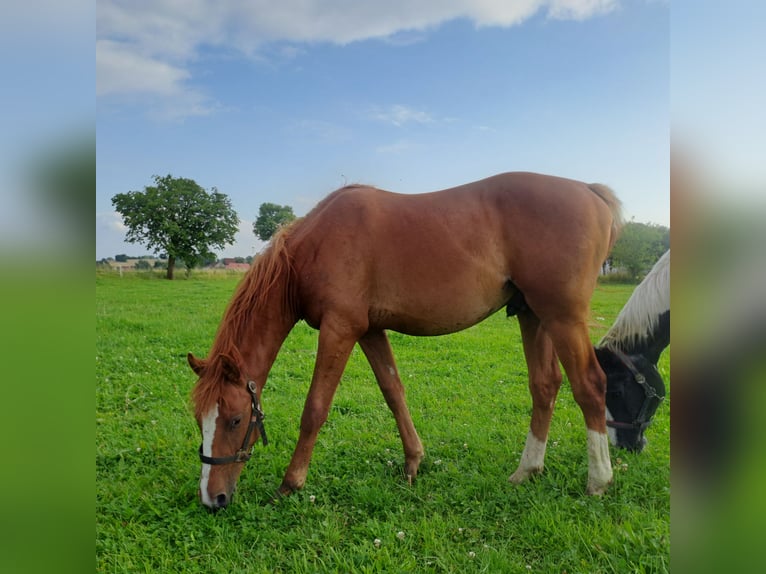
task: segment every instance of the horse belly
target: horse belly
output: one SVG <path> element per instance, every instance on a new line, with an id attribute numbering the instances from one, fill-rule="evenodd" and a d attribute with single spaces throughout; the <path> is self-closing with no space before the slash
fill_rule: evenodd
<path id="1" fill-rule="evenodd" d="M 453 333 L 475 325 L 493 314 L 505 305 L 510 298 L 511 292 L 501 280 L 490 293 L 479 290 L 468 292 L 446 288 L 424 295 L 417 295 L 412 291 L 404 291 L 397 296 L 374 302 L 370 306 L 369 318 L 371 327 L 394 330 L 405 334 L 419 336 L 431 336 Z"/>

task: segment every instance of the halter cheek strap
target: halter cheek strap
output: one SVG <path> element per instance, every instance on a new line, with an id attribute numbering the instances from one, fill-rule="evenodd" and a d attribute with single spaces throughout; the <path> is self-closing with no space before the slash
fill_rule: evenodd
<path id="1" fill-rule="evenodd" d="M 635 366 L 628 356 L 621 351 L 615 348 L 608 349 L 616 356 L 631 373 L 636 383 L 644 389 L 645 399 L 641 407 L 633 422 L 606 421 L 606 425 L 613 428 L 636 430 L 640 431 L 646 429 L 651 423 L 651 418 L 646 420 L 648 412 L 653 401 L 657 401 L 657 406 L 666 398 L 662 395 L 658 394 L 654 387 L 647 382 L 645 377 Z"/>
<path id="2" fill-rule="evenodd" d="M 210 457 L 203 454 L 202 444 L 199 448 L 199 457 L 201 462 L 205 464 L 218 465 L 233 463 L 243 463 L 248 461 L 252 455 L 253 446 L 248 446 L 254 428 L 258 428 L 263 445 L 266 446 L 268 442 L 263 421 L 265 416 L 261 408 L 260 402 L 257 396 L 255 383 L 249 380 L 247 384 L 247 389 L 251 397 L 251 416 L 247 430 L 241 447 L 235 454 L 227 457 Z"/>

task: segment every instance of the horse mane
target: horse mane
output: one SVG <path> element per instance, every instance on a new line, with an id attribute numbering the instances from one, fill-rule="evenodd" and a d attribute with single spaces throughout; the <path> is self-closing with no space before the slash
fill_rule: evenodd
<path id="1" fill-rule="evenodd" d="M 611 327 L 600 341 L 597 347 L 605 347 L 613 349 L 622 349 L 632 342 L 642 342 L 646 340 L 655 327 L 661 314 L 670 309 L 670 250 L 668 250 L 657 262 L 646 276 L 633 292 Z"/>
<path id="2" fill-rule="evenodd" d="M 284 312 L 295 312 L 294 283 L 291 279 L 293 274 L 293 262 L 286 242 L 300 219 L 299 219 L 277 231 L 265 249 L 255 257 L 250 268 L 239 283 L 231 300 L 225 311 L 208 358 L 204 362 L 204 371 L 192 393 L 196 416 L 202 416 L 222 396 L 221 387 L 226 381 L 224 375 L 225 363 L 220 359 L 220 355 L 227 355 L 235 360 L 238 364 L 242 364 L 239 346 L 246 330 L 252 327 L 251 322 L 255 313 L 269 305 L 274 305 L 275 301 L 273 297 L 275 290 L 280 289 L 278 303 Z"/>

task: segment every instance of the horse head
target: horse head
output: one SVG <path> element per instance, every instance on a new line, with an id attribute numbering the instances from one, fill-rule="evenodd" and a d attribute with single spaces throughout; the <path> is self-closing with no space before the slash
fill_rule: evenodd
<path id="1" fill-rule="evenodd" d="M 203 439 L 198 453 L 202 464 L 199 492 L 201 503 L 213 511 L 226 507 L 231 501 L 244 463 L 250 458 L 253 446 L 260 437 L 266 445 L 266 438 L 263 426 L 263 414 L 260 407 L 259 392 L 254 382 L 246 380 L 241 367 L 243 360 L 235 348 L 231 353 L 216 355 L 206 360 L 197 359 L 190 353 L 187 358 L 192 370 L 200 377 L 192 395 L 195 406 L 195 416 Z"/>
<path id="2" fill-rule="evenodd" d="M 637 452 L 641 451 L 647 443 L 644 433 L 665 395 L 665 385 L 655 365 L 642 355 L 626 355 L 617 350 L 602 347 L 595 350 L 599 363 L 607 377 L 606 404 L 607 428 L 611 443 L 616 446 Z"/>

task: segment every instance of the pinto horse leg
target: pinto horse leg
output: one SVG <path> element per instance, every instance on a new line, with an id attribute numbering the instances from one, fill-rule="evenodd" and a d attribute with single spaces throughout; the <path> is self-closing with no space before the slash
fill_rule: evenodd
<path id="1" fill-rule="evenodd" d="M 568 321 L 557 320 L 546 325 L 568 377 L 575 400 L 580 407 L 586 422 L 588 459 L 589 464 L 587 493 L 591 495 L 599 495 L 605 492 L 613 477 L 609 449 L 609 442 L 606 430 L 605 405 L 606 377 L 598 364 L 585 321 L 573 319 Z"/>
<path id="2" fill-rule="evenodd" d="M 509 481 L 517 485 L 535 474 L 542 472 L 550 424 L 554 408 L 555 400 L 561 384 L 562 376 L 551 339 L 541 326 L 539 319 L 528 309 L 518 314 L 526 361 L 528 366 L 529 387 L 533 403 L 533 409 L 530 426 L 525 445 L 517 470 L 510 476 Z"/>
<path id="3" fill-rule="evenodd" d="M 334 328 L 329 320 L 323 322 L 320 330 L 318 348 L 312 381 L 307 395 L 301 420 L 299 437 L 291 460 L 277 494 L 278 496 L 287 495 L 304 487 L 310 461 L 320 428 L 326 421 L 332 401 L 340 379 L 356 340 L 354 336 L 347 334 L 344 330 Z"/>
<path id="4" fill-rule="evenodd" d="M 410 484 L 416 476 L 419 466 L 424 454 L 424 449 L 412 421 L 405 399 L 405 391 L 398 374 L 390 343 L 385 331 L 380 330 L 369 332 L 359 340 L 359 344 L 367 358 L 386 401 L 395 418 L 403 445 L 405 457 L 405 473 Z"/>

